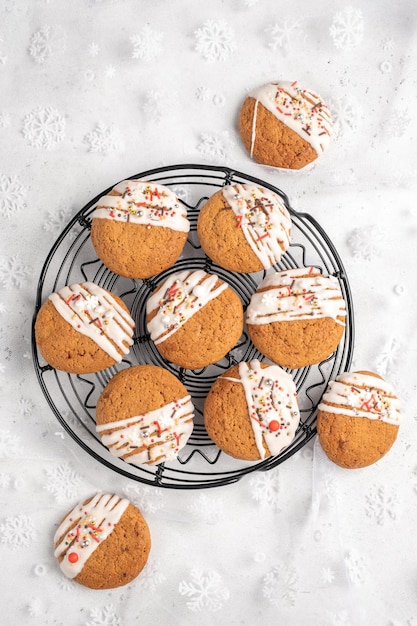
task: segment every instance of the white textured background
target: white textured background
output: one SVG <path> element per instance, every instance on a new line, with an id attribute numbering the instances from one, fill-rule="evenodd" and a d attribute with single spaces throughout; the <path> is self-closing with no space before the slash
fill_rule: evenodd
<path id="1" fill-rule="evenodd" d="M 0 0 L 0 407 L 0 575 L 4 624 L 99 626 L 220 624 L 243 625 L 415 626 L 417 622 L 416 522 L 417 518 L 416 263 L 417 215 L 416 205 L 417 13 L 414 0 L 372 2 L 329 0 L 281 2 L 274 0 L 213 0 L 209 2 L 122 0 Z M 31 362 L 30 332 L 38 277 L 49 248 L 68 220 L 91 198 L 120 179 L 154 167 L 184 162 L 226 165 L 256 176 L 284 189 L 295 209 L 312 214 L 330 235 L 343 260 L 353 292 L 356 317 L 355 368 L 376 370 L 395 386 L 403 404 L 403 422 L 394 449 L 374 467 L 352 472 L 342 471 L 325 460 L 314 441 L 274 471 L 252 475 L 231 486 L 192 492 L 161 490 L 123 479 L 95 461 L 64 433 L 43 398 Z M 63 577 L 52 557 L 52 537 L 57 521 L 80 499 L 107 488 L 130 497 L 144 512 L 154 537 L 151 558 L 139 580 L 122 589 L 97 593 L 77 586 Z M 250 162 L 236 131 L 237 111 L 248 90 L 274 79 L 300 80 L 330 103 L 337 133 L 328 151 L 308 174 L 288 175 Z"/>

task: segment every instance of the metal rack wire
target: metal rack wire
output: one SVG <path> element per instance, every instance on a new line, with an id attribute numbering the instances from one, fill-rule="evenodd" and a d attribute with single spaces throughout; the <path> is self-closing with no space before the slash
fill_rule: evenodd
<path id="1" fill-rule="evenodd" d="M 111 272 L 97 259 L 90 240 L 91 215 L 99 199 L 112 189 L 113 185 L 99 194 L 74 216 L 55 242 L 47 256 L 39 280 L 32 329 L 32 348 L 35 369 L 40 386 L 51 409 L 63 427 L 80 446 L 99 462 L 122 475 L 143 483 L 163 487 L 185 489 L 206 488 L 229 484 L 254 471 L 271 469 L 295 454 L 315 435 L 317 406 L 329 380 L 334 379 L 339 372 L 348 370 L 352 361 L 354 337 L 354 320 L 352 298 L 348 280 L 341 260 L 330 239 L 320 226 L 310 215 L 295 212 L 290 206 L 287 196 L 279 189 L 264 181 L 226 167 L 182 164 L 149 170 L 126 178 L 158 182 L 172 188 L 186 207 L 191 226 L 189 237 L 183 254 L 173 267 L 150 279 L 140 280 L 125 279 Z M 245 330 L 239 342 L 219 363 L 196 371 L 184 370 L 164 360 L 155 348 L 147 332 L 145 321 L 146 300 L 156 286 L 169 275 L 182 269 L 205 269 L 226 281 L 239 294 L 245 310 L 265 271 L 250 275 L 227 272 L 206 257 L 199 244 L 196 233 L 199 209 L 206 199 L 225 184 L 252 182 L 267 188 L 281 196 L 292 217 L 292 244 L 275 269 L 316 266 L 325 274 L 337 276 L 346 304 L 347 314 L 345 334 L 335 353 L 320 364 L 290 371 L 297 387 L 301 416 L 300 425 L 291 444 L 278 455 L 258 462 L 246 462 L 235 460 L 222 453 L 209 438 L 204 428 L 203 411 L 204 400 L 215 379 L 234 363 L 264 358 L 252 344 Z M 95 432 L 95 407 L 99 395 L 113 375 L 121 369 L 142 363 L 148 363 L 164 367 L 177 376 L 189 390 L 195 407 L 195 423 L 193 433 L 177 460 L 157 466 L 133 466 L 114 457 L 102 444 Z M 119 365 L 92 375 L 71 375 L 54 369 L 44 362 L 35 344 L 34 325 L 39 308 L 50 293 L 68 284 L 86 280 L 92 281 L 122 297 L 128 306 L 136 323 L 135 341 L 129 356 Z"/>

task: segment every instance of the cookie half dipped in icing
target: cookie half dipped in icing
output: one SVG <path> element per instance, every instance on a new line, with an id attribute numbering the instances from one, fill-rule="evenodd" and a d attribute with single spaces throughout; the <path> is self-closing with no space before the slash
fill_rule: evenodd
<path id="1" fill-rule="evenodd" d="M 239 114 L 239 131 L 244 145 L 252 158 L 259 163 L 279 168 L 298 170 L 314 162 L 328 146 L 333 130 L 329 109 L 320 96 L 295 81 L 279 81 L 266 84 L 252 91 L 244 101 Z"/>
<path id="2" fill-rule="evenodd" d="M 93 497 L 76 505 L 59 524 L 54 537 L 54 555 L 58 559 L 61 571 L 69 578 L 80 584 L 93 589 L 112 589 L 129 583 L 137 577 L 147 562 L 151 546 L 151 538 L 147 523 L 139 510 L 128 500 L 112 494 L 98 493 Z"/>
<path id="3" fill-rule="evenodd" d="M 347 372 L 338 375 L 335 381 L 331 381 L 318 407 L 317 430 L 320 443 L 322 448 L 331 461 L 342 467 L 352 469 L 366 467 L 380 460 L 391 448 L 397 437 L 400 421 L 400 404 L 392 386 L 376 373 L 365 371 Z"/>
<path id="4" fill-rule="evenodd" d="M 204 405 L 204 419 L 206 429 L 211 439 L 226 453 L 235 458 L 251 461 L 263 459 L 277 455 L 293 441 L 300 419 L 296 389 L 294 382 L 291 376 L 277 365 L 270 365 L 254 360 L 235 365 L 217 379 L 210 390 Z"/>
<path id="5" fill-rule="evenodd" d="M 280 260 L 290 244 L 291 218 L 283 199 L 277 194 L 267 189 L 254 184 L 236 184 L 225 186 L 211 197 L 200 211 L 197 228 L 198 234 L 204 252 L 221 267 L 231 271 L 249 273 L 268 269 Z"/>
<path id="6" fill-rule="evenodd" d="M 257 290 L 253 295 L 246 313 L 246 319 L 249 336 L 257 349 L 265 356 L 279 365 L 293 369 L 320 363 L 334 352 L 341 340 L 345 329 L 346 309 L 339 282 L 336 277 L 323 275 L 316 267 L 290 269 L 268 275 L 260 284 Z"/>
<path id="7" fill-rule="evenodd" d="M 35 339 L 41 354 L 48 364 L 57 369 L 70 373 L 81 374 L 98 372 L 122 361 L 123 357 L 127 355 L 133 343 L 133 331 L 135 324 L 124 302 L 117 296 L 90 281 L 65 287 L 50 295 L 38 312 L 35 325 Z"/>
<path id="8" fill-rule="evenodd" d="M 186 270 L 171 275 L 158 286 L 147 301 L 147 326 L 150 337 L 160 354 L 169 361 L 183 368 L 195 370 L 220 361 L 235 345 L 241 336 L 243 329 L 243 307 L 239 297 L 228 284 L 221 280 L 217 275 L 208 273 L 203 270 Z"/>
<path id="9" fill-rule="evenodd" d="M 97 255 L 110 270 L 122 276 L 135 279 L 146 278 L 157 274 L 173 265 L 181 254 L 185 245 L 190 227 L 185 207 L 169 188 L 157 183 L 135 180 L 126 180 L 119 183 L 106 195 L 100 198 L 92 215 L 91 240 Z"/>
<path id="10" fill-rule="evenodd" d="M 180 451 L 186 444 L 193 430 L 194 409 L 191 398 L 183 384 L 171 373 L 164 368 L 152 365 L 137 365 L 121 371 L 115 375 L 105 387 L 98 400 L 96 410 L 96 430 L 102 442 L 113 455 L 133 465 L 154 465 L 175 459 Z"/>

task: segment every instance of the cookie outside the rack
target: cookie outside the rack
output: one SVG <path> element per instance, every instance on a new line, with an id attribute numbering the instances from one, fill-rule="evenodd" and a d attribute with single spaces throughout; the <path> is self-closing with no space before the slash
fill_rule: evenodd
<path id="1" fill-rule="evenodd" d="M 170 267 L 175 263 L 182 252 L 185 245 L 190 227 L 185 208 L 170 189 L 158 183 L 133 180 L 119 182 L 110 193 L 100 198 L 92 215 L 91 240 L 97 255 L 111 271 L 128 278 L 138 279 L 153 276 Z"/>
<path id="2" fill-rule="evenodd" d="M 337 278 L 330 276 L 323 276 L 316 267 L 291 269 L 268 275 L 261 283 L 251 299 L 246 315 L 248 333 L 255 347 L 266 357 L 279 365 L 293 369 L 319 363 L 331 355 L 340 343 L 344 332 L 346 316 L 345 304 Z"/>
<path id="3" fill-rule="evenodd" d="M 230 286 L 213 274 L 209 274 L 202 270 L 186 270 L 171 275 L 153 292 L 147 302 L 147 326 L 151 339 L 162 356 L 169 361 L 183 368 L 195 370 L 218 362 L 233 348 L 241 336 L 243 329 L 243 307 L 240 299 Z"/>
<path id="4" fill-rule="evenodd" d="M 344 468 L 353 469 L 366 467 L 380 460 L 391 448 L 397 437 L 400 420 L 400 408 L 399 401 L 391 385 L 376 373 L 365 371 L 346 372 L 337 376 L 335 382 L 331 380 L 318 408 L 317 425 L 318 436 L 322 448 L 331 461 Z"/>
<path id="5" fill-rule="evenodd" d="M 265 85 L 252 91 L 244 101 L 239 114 L 239 129 L 241 138 L 246 149 L 252 158 L 259 163 L 280 168 L 298 170 L 314 162 L 326 148 L 332 134 L 332 124 L 328 107 L 317 94 L 303 87 L 296 81 L 279 81 Z"/>
<path id="6" fill-rule="evenodd" d="M 258 185 L 246 183 L 242 184 L 225 185 L 211 197 L 200 211 L 197 226 L 198 237 L 205 253 L 221 267 L 236 272 L 250 273 L 270 268 L 275 263 L 279 261 L 287 249 L 290 241 L 291 221 L 289 213 L 281 197 L 269 190 Z"/>
<path id="7" fill-rule="evenodd" d="M 152 365 L 136 365 L 121 371 L 115 375 L 105 387 L 98 400 L 96 410 L 96 430 L 102 442 L 114 456 L 121 458 L 132 465 L 157 464 L 175 459 L 179 452 L 185 445 L 193 430 L 194 408 L 187 390 L 177 377 L 164 368 Z"/>
<path id="8" fill-rule="evenodd" d="M 129 583 L 137 577 L 147 562 L 151 546 L 151 537 L 147 523 L 139 510 L 126 499 L 121 499 L 117 495 L 98 493 L 93 497 L 75 506 L 60 523 L 54 537 L 55 555 L 59 562 L 61 571 L 68 577 L 78 583 L 92 589 L 112 589 Z"/>
<path id="9" fill-rule="evenodd" d="M 210 389 L 204 404 L 204 419 L 207 433 L 223 452 L 237 459 L 252 461 L 264 459 L 278 454 L 290 445 L 294 438 L 299 422 L 300 416 L 295 384 L 291 376 L 278 366 L 253 360 L 235 365 L 218 378 Z"/>
<path id="10" fill-rule="evenodd" d="M 75 374 L 93 373 L 107 368 L 121 361 L 124 356 L 128 354 L 133 341 L 133 330 L 135 325 L 124 302 L 117 296 L 90 281 L 80 284 L 73 284 L 51 294 L 41 307 L 37 315 L 35 326 L 35 337 L 38 348 L 46 362 L 56 369 Z"/>

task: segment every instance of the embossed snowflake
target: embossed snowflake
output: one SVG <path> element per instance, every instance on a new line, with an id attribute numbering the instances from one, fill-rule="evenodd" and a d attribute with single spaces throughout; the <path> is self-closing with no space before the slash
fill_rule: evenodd
<path id="1" fill-rule="evenodd" d="M 271 39 L 268 45 L 275 53 L 279 48 L 285 55 L 291 48 L 293 43 L 299 44 L 300 37 L 302 33 L 302 28 L 303 20 L 291 16 L 287 16 L 282 19 L 282 21 L 266 28 L 265 32 L 269 35 Z"/>
<path id="2" fill-rule="evenodd" d="M 21 288 L 32 275 L 33 271 L 31 267 L 24 265 L 21 259 L 17 254 L 8 258 L 4 258 L 0 259 L 0 287 L 2 288 L 9 289 L 14 287 Z"/>
<path id="3" fill-rule="evenodd" d="M 60 234 L 67 223 L 72 216 L 73 211 L 71 207 L 66 206 L 56 210 L 52 210 L 48 211 L 46 219 L 42 226 L 43 230 L 49 233 L 54 237 L 56 237 Z M 76 235 L 75 231 L 69 235 L 70 239 L 73 239 Z"/>
<path id="4" fill-rule="evenodd" d="M 327 611 L 327 615 L 328 621 L 331 626 L 353 626 L 352 622 L 350 621 L 349 616 L 346 610 L 340 611 L 335 613 Z"/>
<path id="5" fill-rule="evenodd" d="M 233 143 L 227 130 L 222 132 L 210 134 L 206 133 L 202 133 L 200 142 L 197 146 L 197 149 L 205 161 L 221 161 L 223 162 L 230 158 L 230 151 L 233 145 Z"/>
<path id="6" fill-rule="evenodd" d="M 100 50 L 100 46 L 95 42 L 92 42 L 88 47 L 88 52 L 91 57 L 95 57 L 99 54 Z"/>
<path id="7" fill-rule="evenodd" d="M 287 606 L 294 606 L 298 590 L 298 584 L 299 580 L 296 571 L 291 565 L 284 563 L 280 563 L 272 568 L 272 570 L 264 577 L 262 590 L 263 596 L 269 600 L 273 606 L 279 607 L 283 604 Z"/>
<path id="8" fill-rule="evenodd" d="M 18 406 L 19 412 L 24 416 L 28 416 L 32 415 L 35 404 L 28 398 L 23 398 L 23 397 L 19 399 Z"/>
<path id="9" fill-rule="evenodd" d="M 357 132 L 362 116 L 362 110 L 357 101 L 349 94 L 347 95 L 333 100 L 331 99 L 328 100 L 328 105 L 331 112 L 332 121 L 334 126 L 335 137 L 344 137 L 352 133 Z"/>
<path id="10" fill-rule="evenodd" d="M 195 37 L 197 41 L 195 48 L 207 62 L 222 61 L 227 59 L 236 49 L 235 37 L 233 29 L 223 20 L 207 20 L 203 26 L 195 31 Z"/>
<path id="11" fill-rule="evenodd" d="M 154 31 L 148 23 L 140 29 L 139 33 L 131 36 L 130 40 L 133 46 L 132 58 L 136 59 L 140 59 L 144 61 L 150 61 L 158 57 L 163 51 L 163 45 L 164 33 L 158 31 Z"/>
<path id="12" fill-rule="evenodd" d="M 96 126 L 94 130 L 86 134 L 84 138 L 85 143 L 89 144 L 89 152 L 99 153 L 106 155 L 112 152 L 116 152 L 121 148 L 122 142 L 119 130 L 114 127 L 109 127 L 100 121 Z"/>
<path id="13" fill-rule="evenodd" d="M 347 242 L 352 254 L 356 258 L 363 259 L 370 262 L 380 255 L 386 244 L 386 235 L 375 225 L 370 225 L 368 226 L 354 229 L 349 236 Z"/>
<path id="14" fill-rule="evenodd" d="M 15 175 L 11 176 L 7 176 L 4 174 L 0 174 L 0 215 L 4 217 L 9 218 L 19 210 L 25 207 L 25 198 L 27 191 L 25 187 L 21 183 L 19 177 Z"/>
<path id="15" fill-rule="evenodd" d="M 333 22 L 330 28 L 330 34 L 334 44 L 338 49 L 347 50 L 353 49 L 362 41 L 364 33 L 364 24 L 362 10 L 349 6 L 343 10 L 335 14 L 333 18 Z"/>
<path id="16" fill-rule="evenodd" d="M 38 617 L 45 613 L 45 609 L 41 601 L 38 597 L 33 599 L 28 602 L 27 607 L 28 614 L 32 617 Z"/>
<path id="17" fill-rule="evenodd" d="M 117 615 L 115 606 L 112 604 L 108 604 L 103 607 L 99 607 L 91 609 L 90 612 L 91 621 L 86 622 L 84 626 L 122 626 L 122 622 L 121 618 Z"/>
<path id="18" fill-rule="evenodd" d="M 199 493 L 191 505 L 186 508 L 193 517 L 207 524 L 214 524 L 218 522 L 221 515 L 222 505 L 222 501 L 217 497 L 212 494 Z"/>
<path id="19" fill-rule="evenodd" d="M 81 477 L 74 471 L 69 463 L 65 462 L 60 465 L 45 470 L 47 480 L 43 487 L 52 494 L 59 503 L 63 503 L 70 499 L 74 499 L 78 496 L 78 491 L 81 481 Z"/>
<path id="20" fill-rule="evenodd" d="M 26 547 L 32 542 L 36 534 L 35 528 L 32 519 L 25 515 L 8 516 L 0 526 L 0 541 L 11 549 L 14 550 L 19 548 Z"/>
<path id="21" fill-rule="evenodd" d="M 399 502 L 397 494 L 394 489 L 389 490 L 384 484 L 379 486 L 374 486 L 365 497 L 366 505 L 365 511 L 367 516 L 376 521 L 378 525 L 383 525 L 390 520 L 396 520 L 399 514 Z"/>
<path id="22" fill-rule="evenodd" d="M 42 64 L 58 53 L 63 52 L 66 46 L 66 34 L 61 26 L 54 26 L 46 25 L 32 35 L 28 51 L 36 63 Z"/>
<path id="23" fill-rule="evenodd" d="M 5 459 L 22 455 L 22 447 L 20 439 L 17 435 L 12 435 L 11 431 L 5 430 L 0 430 L 0 458 Z"/>
<path id="24" fill-rule="evenodd" d="M 158 488 L 152 488 L 146 485 L 140 485 L 132 484 L 123 488 L 123 492 L 128 499 L 145 513 L 153 513 L 164 508 L 165 504 L 164 494 L 162 490 Z"/>
<path id="25" fill-rule="evenodd" d="M 185 202 L 190 203 L 191 199 L 191 195 L 190 191 L 186 187 L 179 185 L 172 187 L 172 190 L 177 197 Z"/>
<path id="26" fill-rule="evenodd" d="M 211 89 L 205 86 L 201 86 L 196 89 L 196 90 L 195 94 L 197 99 L 203 102 L 204 102 L 208 101 L 211 96 Z"/>
<path id="27" fill-rule="evenodd" d="M 22 130 L 24 138 L 34 147 L 49 150 L 55 147 L 57 143 L 61 142 L 65 136 L 66 120 L 57 110 L 52 107 L 38 107 L 24 117 Z"/>
<path id="28" fill-rule="evenodd" d="M 365 558 L 356 551 L 352 550 L 345 555 L 344 560 L 348 577 L 351 583 L 355 585 L 361 585 L 365 583 L 368 577 L 368 568 L 367 563 Z"/>
<path id="29" fill-rule="evenodd" d="M 151 592 L 155 592 L 158 585 L 162 583 L 166 578 L 166 577 L 161 570 L 161 565 L 159 561 L 151 559 L 149 559 L 141 573 L 141 587 L 145 590 Z"/>
<path id="30" fill-rule="evenodd" d="M 331 567 L 323 567 L 321 571 L 321 577 L 324 584 L 329 585 L 333 583 L 335 579 L 335 574 Z"/>
<path id="31" fill-rule="evenodd" d="M 142 108 L 148 119 L 158 123 L 170 113 L 173 107 L 178 101 L 178 94 L 174 92 L 166 93 L 156 90 L 148 90 L 145 95 L 144 102 Z"/>
<path id="32" fill-rule="evenodd" d="M 181 581 L 179 585 L 179 593 L 184 596 L 191 598 L 186 604 L 189 609 L 194 612 L 200 612 L 206 610 L 214 613 L 223 607 L 224 601 L 228 600 L 230 596 L 229 590 L 224 587 L 221 576 L 215 570 L 210 570 L 205 573 L 198 569 L 194 569 L 190 571 L 191 581 Z"/>
<path id="33" fill-rule="evenodd" d="M 259 472 L 251 477 L 249 484 L 251 488 L 251 492 L 253 499 L 263 504 L 276 507 L 278 505 L 279 487 L 279 473 L 272 471 L 267 472 Z"/>
<path id="34" fill-rule="evenodd" d="M 9 114 L 5 112 L 1 112 L 0 115 L 0 128 L 6 128 L 10 126 L 11 122 L 11 118 Z"/>
<path id="35" fill-rule="evenodd" d="M 399 338 L 394 336 L 390 338 L 384 348 L 378 356 L 375 363 L 376 370 L 381 376 L 385 377 L 397 371 L 399 363 L 401 362 L 403 351 L 403 345 Z"/>
<path id="36" fill-rule="evenodd" d="M 382 125 L 383 132 L 389 137 L 393 138 L 396 137 L 402 137 L 405 133 L 411 121 L 408 109 L 402 110 L 395 109 L 387 119 Z"/>

